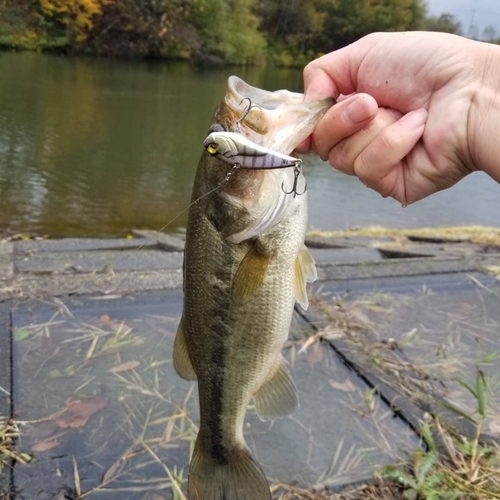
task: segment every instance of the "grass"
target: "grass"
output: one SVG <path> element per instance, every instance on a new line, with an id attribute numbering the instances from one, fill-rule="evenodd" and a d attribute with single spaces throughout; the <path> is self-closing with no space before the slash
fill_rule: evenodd
<path id="1" fill-rule="evenodd" d="M 472 439 L 458 435 L 450 429 L 444 428 L 437 416 L 429 422 L 422 425 L 421 432 L 426 449 L 420 448 L 415 450 L 411 462 L 405 469 L 392 466 L 385 468 L 385 473 L 400 483 L 403 489 L 403 498 L 410 500 L 437 500 L 466 498 L 472 500 L 485 500 L 500 499 L 500 445 L 484 444 L 480 440 L 483 424 L 486 417 L 486 379 L 482 371 L 478 369 L 476 382 L 474 386 L 461 382 L 476 399 L 479 418 L 476 428 L 476 435 Z M 444 445 L 445 452 L 440 454 L 434 437 L 436 434 Z"/>
<path id="2" fill-rule="evenodd" d="M 19 451 L 16 446 L 16 439 L 20 436 L 20 432 L 16 422 L 14 419 L 7 419 L 3 417 L 0 417 L 0 475 L 6 467 L 11 467 L 15 462 L 24 465 L 32 461 L 32 456 L 26 453 Z"/>

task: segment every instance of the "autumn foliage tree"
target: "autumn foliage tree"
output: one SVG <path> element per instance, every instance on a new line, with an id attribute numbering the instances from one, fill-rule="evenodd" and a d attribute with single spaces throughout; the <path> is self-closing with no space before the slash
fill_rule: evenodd
<path id="1" fill-rule="evenodd" d="M 430 30 L 460 33 L 460 25 L 452 15 L 427 16 L 425 0 L 0 0 L 0 46 L 36 49 L 56 49 L 66 51 L 84 51 L 97 54 L 136 57 L 147 57 L 242 64 L 251 64 L 265 61 L 282 66 L 301 66 L 319 55 L 342 47 L 373 31 Z M 490 34 L 491 41 L 496 37 Z"/>
<path id="2" fill-rule="evenodd" d="M 82 43 L 87 39 L 94 26 L 94 21 L 95 17 L 101 15 L 105 6 L 109 4 L 112 0 L 39 0 L 39 5 L 40 11 L 46 23 L 54 29 L 62 28 L 69 43 Z"/>

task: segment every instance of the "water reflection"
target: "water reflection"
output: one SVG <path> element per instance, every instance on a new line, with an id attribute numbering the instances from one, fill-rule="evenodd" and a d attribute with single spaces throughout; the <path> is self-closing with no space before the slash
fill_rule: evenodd
<path id="1" fill-rule="evenodd" d="M 223 94 L 228 75 L 235 72 L 250 83 L 263 88 L 301 90 L 301 73 L 296 70 L 249 68 L 197 68 L 179 63 L 124 61 L 97 59 L 69 59 L 44 55 L 0 53 L 0 230 L 41 233 L 54 236 L 126 234 L 130 229 L 139 227 L 158 229 L 187 206 L 201 144 L 214 108 Z M 449 223 L 484 223 L 500 225 L 499 197 L 500 189 L 492 180 L 476 178 L 468 180 L 454 190 L 403 211 L 395 202 L 383 199 L 366 189 L 356 180 L 337 174 L 314 159 L 308 162 L 308 170 L 312 225 L 326 229 L 375 223 L 404 226 Z M 186 214 L 182 214 L 169 229 L 186 225 Z"/>

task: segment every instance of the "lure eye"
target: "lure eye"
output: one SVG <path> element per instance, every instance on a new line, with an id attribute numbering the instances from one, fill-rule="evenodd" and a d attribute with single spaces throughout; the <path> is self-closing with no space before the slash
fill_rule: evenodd
<path id="1" fill-rule="evenodd" d="M 208 145 L 207 148 L 206 148 L 209 153 L 213 155 L 213 154 L 217 153 L 217 149 L 216 144 L 212 143 Z"/>

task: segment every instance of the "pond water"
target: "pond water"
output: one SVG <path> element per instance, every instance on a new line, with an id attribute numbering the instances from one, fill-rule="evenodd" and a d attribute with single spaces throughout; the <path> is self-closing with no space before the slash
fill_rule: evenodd
<path id="1" fill-rule="evenodd" d="M 0 53 L 0 232 L 26 232 L 56 236 L 124 235 L 134 228 L 159 229 L 188 205 L 195 170 L 209 122 L 214 108 L 224 94 L 227 76 L 237 74 L 253 85 L 272 90 L 282 88 L 300 91 L 302 84 L 301 71 L 288 69 L 230 67 L 198 68 L 186 64 L 155 61 L 124 61 L 84 58 L 69 58 L 29 53 L 5 53 Z M 500 186 L 485 175 L 474 174 L 452 189 L 404 209 L 393 200 L 385 200 L 362 185 L 359 181 L 336 172 L 318 159 L 310 157 L 306 162 L 310 199 L 310 226 L 326 230 L 377 224 L 400 227 L 471 224 L 500 225 Z M 166 229 L 171 231 L 186 225 L 187 213 L 183 213 Z"/>

